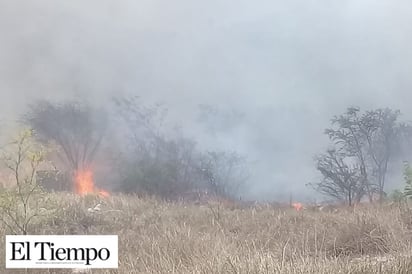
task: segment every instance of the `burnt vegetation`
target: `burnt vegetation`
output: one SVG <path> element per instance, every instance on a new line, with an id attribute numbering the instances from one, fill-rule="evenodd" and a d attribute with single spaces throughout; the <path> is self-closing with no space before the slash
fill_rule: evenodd
<path id="1" fill-rule="evenodd" d="M 33 129 L 37 141 L 51 148 L 48 158 L 56 167 L 52 170 L 41 170 L 37 172 L 40 181 L 51 190 L 61 190 L 72 191 L 66 182 L 61 182 L 62 178 L 72 177 L 76 172 L 89 169 L 94 172 L 95 167 L 101 164 L 103 158 L 110 167 L 106 172 L 116 181 L 110 184 L 111 191 L 143 195 L 153 195 L 166 200 L 179 200 L 197 196 L 206 196 L 239 199 L 247 184 L 248 176 L 247 158 L 234 151 L 210 150 L 201 150 L 194 139 L 186 137 L 181 131 L 166 123 L 168 109 L 159 104 L 151 106 L 145 105 L 139 97 L 114 97 L 108 109 L 104 110 L 93 107 L 86 102 L 74 101 L 55 102 L 43 100 L 30 104 L 27 111 L 22 117 L 23 124 Z"/>
<path id="2" fill-rule="evenodd" d="M 235 199 L 239 198 L 241 188 L 246 186 L 247 174 L 247 159 L 234 151 L 204 151 L 199 148 L 194 140 L 184 136 L 182 132 L 177 129 L 168 130 L 165 121 L 168 109 L 161 105 L 145 107 L 137 97 L 114 99 L 116 117 L 118 122 L 124 125 L 126 136 L 125 140 L 127 152 L 123 152 L 117 163 L 121 178 L 118 190 L 129 192 L 141 192 L 167 199 L 177 199 L 184 198 L 192 193 L 208 193 L 212 196 L 217 196 Z"/>
<path id="3" fill-rule="evenodd" d="M 109 159 L 110 171 L 114 181 L 111 185 L 111 191 L 152 195 L 168 200 L 178 200 L 192 197 L 208 195 L 236 200 L 241 198 L 250 183 L 248 155 L 242 155 L 235 151 L 213 150 L 201 149 L 196 140 L 185 135 L 183 130 L 168 121 L 168 109 L 162 104 L 147 105 L 138 97 L 112 97 L 110 107 L 104 110 L 93 107 L 85 102 L 69 101 L 59 103 L 42 100 L 30 105 L 28 110 L 23 116 L 23 123 L 34 130 L 36 138 L 41 144 L 56 148 L 49 158 L 66 173 L 93 167 L 96 157 Z M 370 202 L 377 200 L 382 202 L 387 196 L 385 188 L 388 170 L 402 159 L 411 146 L 412 132 L 411 125 L 401 121 L 401 111 L 387 108 L 363 111 L 356 107 L 349 107 L 346 112 L 331 119 L 331 127 L 325 130 L 325 134 L 329 137 L 330 145 L 326 152 L 315 156 L 315 167 L 323 177 L 321 181 L 309 184 L 320 194 L 351 206 L 366 199 Z M 218 110 L 210 106 L 200 105 L 198 124 L 204 122 L 206 130 L 211 128 L 210 121 L 216 121 Z M 223 117 L 236 121 L 235 113 L 231 112 Z M 50 174 L 43 171 L 46 182 L 50 185 Z M 216 128 L 212 127 L 212 134 L 216 133 Z M 60 173 L 56 170 L 50 172 Z"/>
<path id="4" fill-rule="evenodd" d="M 58 146 L 58 154 L 61 160 L 66 164 L 68 168 L 74 171 L 80 170 L 91 165 L 105 135 L 106 123 L 106 116 L 104 112 L 96 110 L 89 105 L 78 101 L 70 101 L 59 103 L 54 103 L 43 100 L 30 105 L 29 109 L 23 118 L 24 123 L 35 131 L 37 139 L 44 144 Z"/>
<path id="5" fill-rule="evenodd" d="M 411 222 L 412 172 L 408 162 L 403 162 L 404 189 L 386 195 L 387 172 L 399 163 L 410 149 L 411 125 L 400 121 L 400 112 L 389 109 L 378 109 L 364 112 L 357 108 L 348 108 L 345 113 L 332 119 L 330 128 L 325 131 L 330 141 L 330 148 L 315 157 L 315 167 L 323 179 L 310 185 L 321 194 L 333 201 L 328 204 L 300 204 L 294 209 L 286 204 L 242 201 L 241 196 L 252 183 L 249 174 L 250 162 L 246 156 L 234 151 L 204 149 L 167 120 L 167 109 L 162 105 L 147 106 L 137 97 L 119 97 L 112 100 L 110 107 L 103 111 L 87 104 L 73 101 L 60 103 L 44 101 L 32 104 L 23 116 L 24 125 L 31 128 L 3 150 L 2 163 L 11 173 L 13 186 L 3 188 L 0 193 L 0 230 L 4 234 L 119 234 L 121 250 L 119 273 L 164 273 L 173 269 L 180 273 L 241 273 L 246 269 L 251 273 L 340 273 L 410 273 L 412 269 L 410 262 Z M 80 196 L 59 184 L 64 174 L 85 168 L 112 176 L 108 197 L 96 193 Z M 108 162 L 109 170 L 94 168 Z"/>
<path id="6" fill-rule="evenodd" d="M 332 127 L 326 130 L 331 146 L 325 153 L 316 156 L 316 167 L 323 179 L 311 186 L 327 197 L 350 206 L 306 204 L 298 212 L 286 204 L 240 201 L 241 195 L 251 183 L 249 173 L 250 164 L 248 158 L 234 151 L 206 150 L 167 121 L 167 109 L 162 105 L 147 106 L 137 97 L 114 98 L 111 108 L 104 111 L 93 108 L 86 103 L 70 102 L 56 103 L 43 101 L 30 106 L 23 123 L 31 128 L 9 145 L 3 154 L 2 162 L 13 174 L 14 186 L 4 188 L 0 193 L 1 232 L 7 234 L 120 234 L 120 273 L 167 273 L 171 268 L 180 273 L 241 273 L 246 269 L 251 273 L 372 273 L 408 273 L 412 271 L 410 263 L 411 227 L 411 211 L 409 200 L 411 196 L 412 173 L 408 162 L 404 163 L 405 188 L 386 198 L 385 191 L 387 172 L 403 158 L 402 153 L 408 151 L 411 129 L 409 124 L 400 122 L 400 112 L 386 109 L 362 112 L 357 108 L 349 108 L 343 115 L 332 118 Z M 83 196 L 64 192 L 56 184 L 63 179 L 61 170 L 70 172 L 84 168 L 92 168 L 96 174 L 103 171 L 94 167 L 102 164 L 101 158 L 108 159 L 110 175 L 114 175 L 109 196 L 103 197 L 93 193 Z M 374 198 L 381 202 L 362 205 L 361 200 L 374 202 Z M 44 192 L 45 188 L 57 193 Z M 104 118 L 96 119 L 103 112 Z M 115 273 L 104 270 L 100 273 Z"/>

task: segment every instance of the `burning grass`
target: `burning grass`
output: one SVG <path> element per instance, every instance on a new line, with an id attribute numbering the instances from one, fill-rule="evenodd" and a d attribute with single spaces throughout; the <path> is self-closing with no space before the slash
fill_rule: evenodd
<path id="1" fill-rule="evenodd" d="M 114 195 L 104 199 L 98 195 L 49 194 L 46 202 L 60 208 L 58 212 L 32 225 L 30 233 L 35 234 L 119 234 L 119 247 L 120 267 L 118 271 L 92 271 L 95 273 L 288 273 L 412 273 L 412 253 L 410 249 L 412 241 L 411 227 L 412 210 L 402 206 L 365 207 L 353 211 L 341 209 L 338 213 L 320 212 L 279 208 L 268 205 L 256 205 L 248 208 L 224 205 L 217 202 L 201 205 L 185 203 L 166 203 L 153 198 L 142 198 Z M 65 271 L 28 271 L 28 273 L 72 273 Z M 0 261 L 4 264 L 4 249 L 0 250 Z M 5 227 L 0 227 L 0 231 L 5 234 Z M 0 237 L 1 245 L 5 237 Z"/>
<path id="2" fill-rule="evenodd" d="M 108 197 L 111 195 L 107 191 L 99 189 L 95 186 L 94 179 L 94 175 L 92 170 L 90 169 L 80 169 L 75 172 L 73 182 L 74 180 L 74 188 L 76 193 L 83 196 L 86 195 L 93 194 L 97 194 L 101 196 L 102 197 Z"/>

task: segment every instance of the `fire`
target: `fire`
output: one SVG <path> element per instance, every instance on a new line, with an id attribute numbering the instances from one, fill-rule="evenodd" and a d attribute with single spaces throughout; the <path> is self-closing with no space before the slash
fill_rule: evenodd
<path id="1" fill-rule="evenodd" d="M 79 170 L 75 172 L 74 180 L 75 186 L 75 192 L 80 195 L 94 194 L 97 193 L 101 196 L 104 197 L 109 197 L 110 195 L 108 191 L 97 189 L 94 185 L 93 171 L 86 169 L 84 170 Z"/>
<path id="2" fill-rule="evenodd" d="M 303 209 L 303 205 L 300 203 L 292 203 L 292 207 L 297 211 L 299 211 Z"/>
<path id="3" fill-rule="evenodd" d="M 77 194 L 84 195 L 95 192 L 94 191 L 94 187 L 93 172 L 90 170 L 80 170 L 75 172 L 75 190 Z"/>
<path id="4" fill-rule="evenodd" d="M 100 190 L 99 193 L 99 195 L 105 198 L 110 196 L 110 193 L 104 190 Z"/>

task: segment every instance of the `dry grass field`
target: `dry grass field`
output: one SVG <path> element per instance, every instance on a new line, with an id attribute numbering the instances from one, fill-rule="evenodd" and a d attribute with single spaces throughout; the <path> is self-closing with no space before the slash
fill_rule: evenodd
<path id="1" fill-rule="evenodd" d="M 45 216 L 36 220 L 29 229 L 29 234 L 119 234 L 119 270 L 94 270 L 87 273 L 287 273 L 412 273 L 412 211 L 405 205 L 387 204 L 380 206 L 368 206 L 352 209 L 340 209 L 336 212 L 321 212 L 309 209 L 297 212 L 292 209 L 266 205 L 244 207 L 222 202 L 210 202 L 206 204 L 172 203 L 162 202 L 152 198 L 141 198 L 126 196 L 115 196 L 103 199 L 95 196 L 80 197 L 70 194 L 49 194 L 44 202 L 42 210 Z M 35 270 L 7 271 L 3 268 L 0 273 L 74 273 L 74 270 Z M 0 246 L 4 246 L 6 227 L 0 227 L 2 236 Z M 0 264 L 4 266 L 4 248 L 0 248 Z"/>

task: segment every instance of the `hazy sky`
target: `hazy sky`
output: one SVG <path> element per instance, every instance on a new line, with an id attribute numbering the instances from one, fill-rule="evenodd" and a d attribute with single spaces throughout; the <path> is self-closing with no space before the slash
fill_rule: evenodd
<path id="1" fill-rule="evenodd" d="M 226 148 L 233 148 L 248 154 L 255 163 L 250 196 L 270 198 L 280 193 L 298 192 L 307 193 L 304 184 L 319 177 L 311 159 L 328 144 L 322 133 L 332 115 L 341 113 L 348 105 L 358 105 L 365 108 L 388 106 L 401 109 L 407 118 L 412 118 L 412 3 L 406 0 L 284 1 L 209 0 L 205 1 L 182 0 L 170 1 L 148 0 L 131 0 L 67 1 L 45 0 L 28 1 L 0 0 L 0 118 L 7 121 L 22 111 L 26 103 L 35 98 L 64 98 L 75 96 L 98 102 L 116 93 L 134 93 L 146 100 L 167 102 L 172 115 L 179 123 L 189 126 L 195 121 L 197 105 L 202 104 L 216 105 L 224 112 L 234 110 L 243 114 L 241 118 L 229 120 L 228 129 L 215 136 L 206 134 L 193 127 L 187 127 L 188 134 L 198 134 L 200 142 Z"/>

